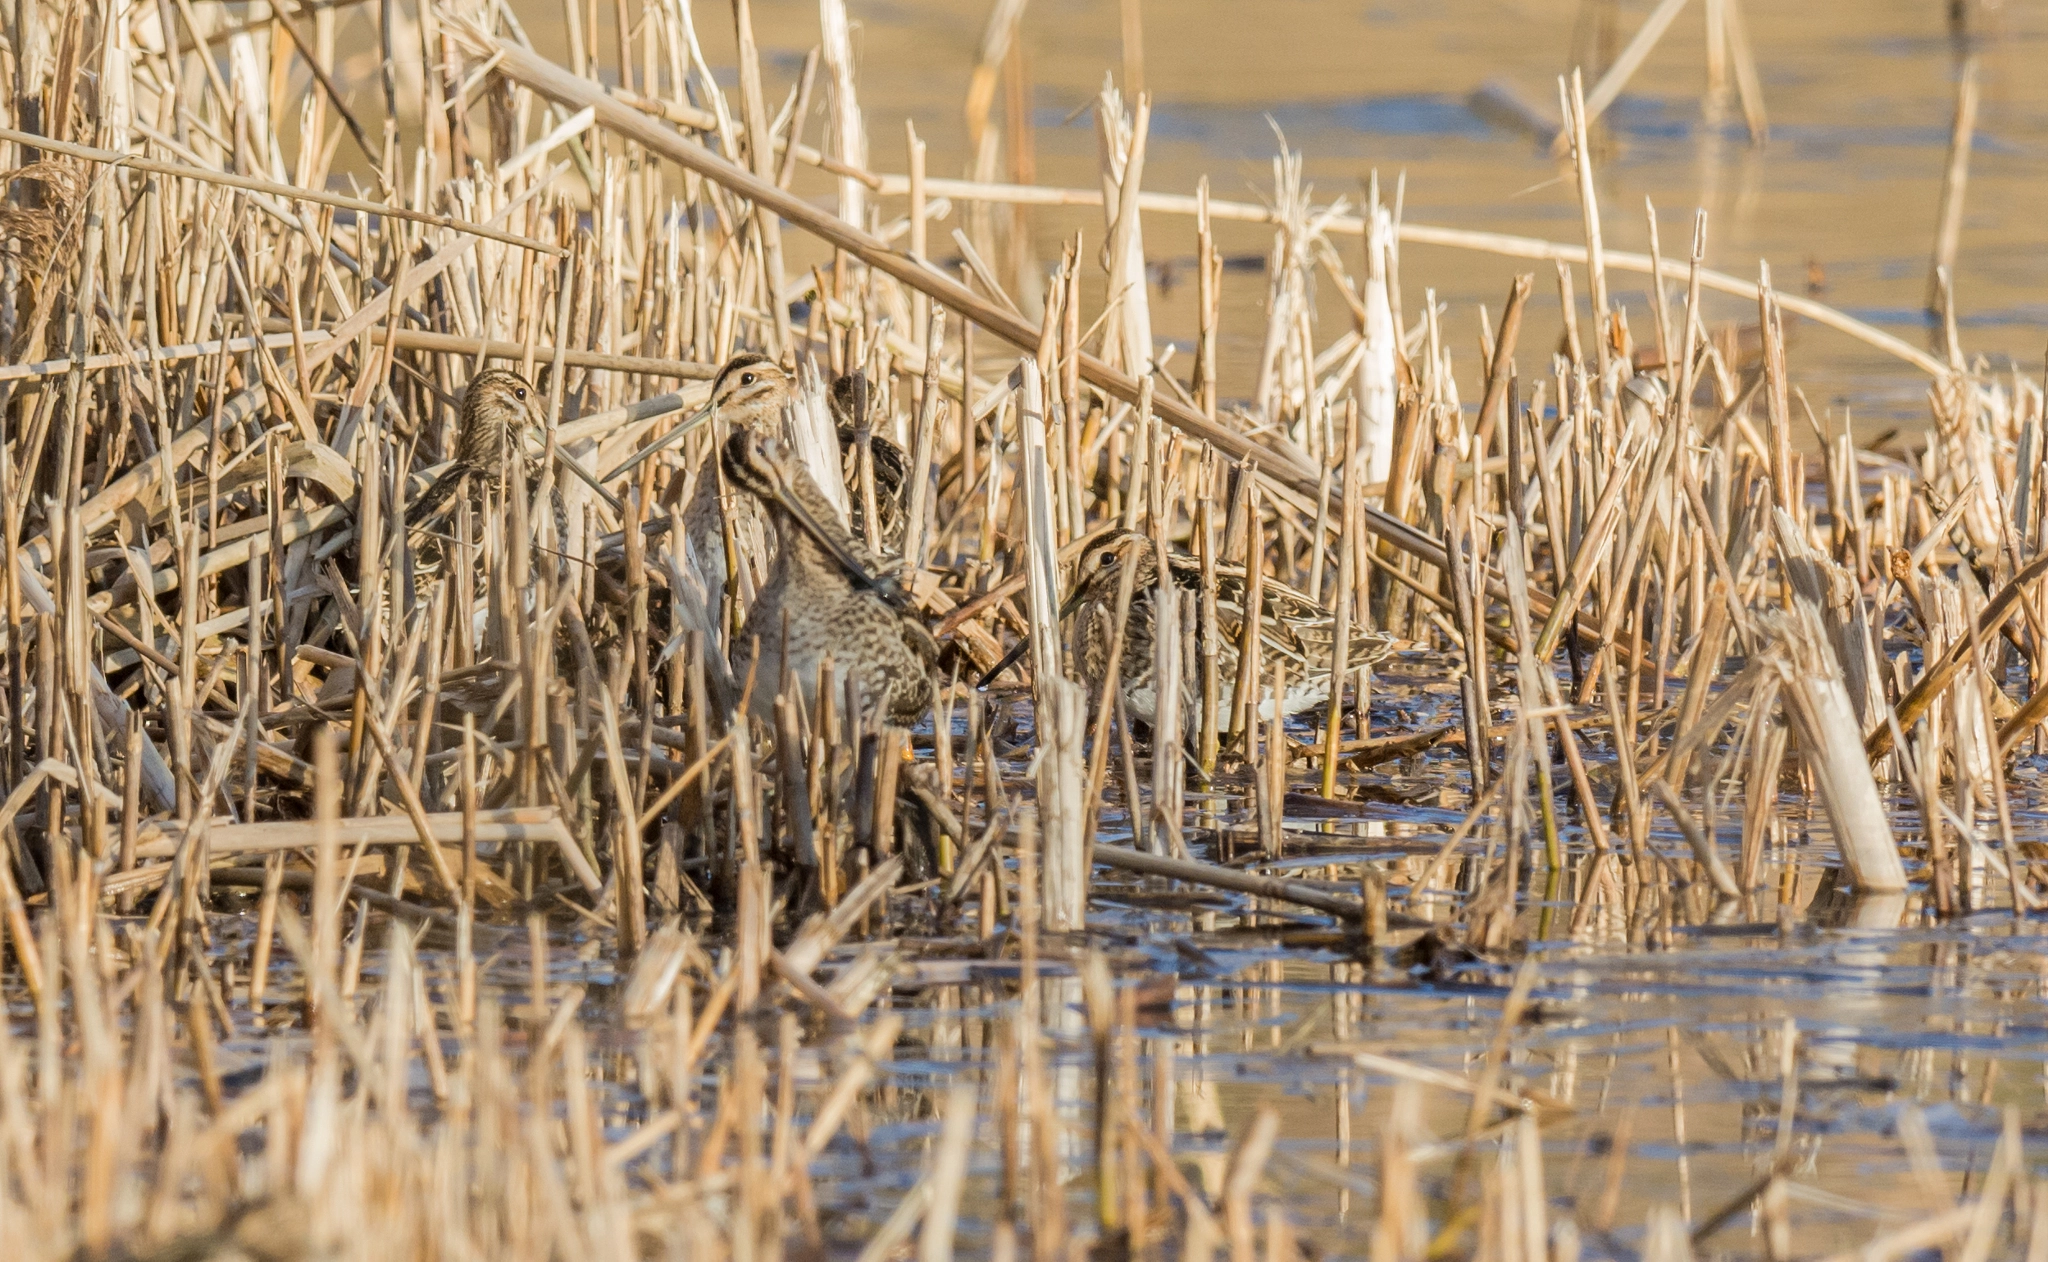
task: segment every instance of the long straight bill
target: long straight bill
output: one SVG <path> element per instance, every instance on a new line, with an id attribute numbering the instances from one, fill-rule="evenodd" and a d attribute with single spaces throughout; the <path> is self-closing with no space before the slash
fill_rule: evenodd
<path id="1" fill-rule="evenodd" d="M 618 466 L 599 478 L 599 482 L 608 483 L 633 470 L 646 460 L 673 445 L 710 419 L 713 409 L 708 403 L 661 437 L 642 448 Z"/>
<path id="2" fill-rule="evenodd" d="M 801 498 L 791 493 L 778 482 L 775 493 L 777 503 L 834 558 L 858 587 L 875 592 L 894 603 L 900 603 L 900 595 L 894 583 L 880 578 L 870 572 L 867 565 L 847 548 L 842 538 L 819 522 Z"/>
<path id="3" fill-rule="evenodd" d="M 1027 635 L 1018 640 L 1007 653 L 976 682 L 976 690 L 985 690 L 1008 669 L 1013 666 L 1030 650 L 1031 638 Z M 1059 621 L 1063 622 L 1073 614 L 1082 602 L 1083 589 L 1077 586 L 1060 608 L 1058 615 Z"/>

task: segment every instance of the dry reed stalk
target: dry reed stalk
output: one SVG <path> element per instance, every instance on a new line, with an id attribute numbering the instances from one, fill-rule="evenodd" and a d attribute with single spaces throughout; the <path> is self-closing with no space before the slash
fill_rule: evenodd
<path id="1" fill-rule="evenodd" d="M 1258 722 L 1258 695 L 1263 673 L 1261 666 L 1262 637 L 1261 632 L 1264 614 L 1265 543 L 1259 491 L 1251 476 L 1256 470 L 1245 467 L 1239 471 L 1247 492 L 1241 519 L 1245 527 L 1242 562 L 1246 583 L 1240 640 L 1237 649 L 1237 675 L 1233 688 L 1227 734 L 1248 744 L 1255 738 L 1250 734 Z"/>
<path id="2" fill-rule="evenodd" d="M 1445 533 L 1445 578 L 1448 585 L 1453 624 L 1464 658 L 1464 668 L 1458 680 L 1470 778 L 1475 790 L 1483 789 L 1490 780 L 1490 740 L 1487 733 L 1490 711 L 1485 685 L 1487 649 L 1466 566 L 1468 557 L 1454 533 Z"/>
<path id="3" fill-rule="evenodd" d="M 1843 734 L 1855 732 L 1855 712 L 1840 670 L 1827 647 L 1820 612 L 1801 596 L 1784 616 L 1765 619 L 1774 632 L 1776 652 L 1769 662 L 1819 784 L 1842 858 L 1858 888 L 1877 894 L 1906 889 L 1906 876 L 1861 741 L 1845 747 Z"/>
<path id="4" fill-rule="evenodd" d="M 1361 426 L 1360 442 L 1368 452 L 1361 483 L 1388 483 L 1393 475 L 1399 428 L 1397 379 L 1400 331 L 1391 295 L 1391 278 L 1394 268 L 1394 228 L 1391 216 L 1374 199 L 1368 209 L 1370 215 L 1365 236 L 1366 265 L 1364 283 L 1364 355 L 1360 358 L 1355 391 Z"/>
<path id="5" fill-rule="evenodd" d="M 1083 745 L 1085 734 L 1085 695 L 1080 685 L 1059 676 L 1038 680 L 1035 712 L 1041 735 L 1039 758 L 1038 815 L 1044 839 L 1044 895 L 1047 925 L 1061 931 L 1080 928 L 1085 918 L 1088 886 Z"/>
<path id="6" fill-rule="evenodd" d="M 1078 926 L 1085 907 L 1086 868 L 1083 856 L 1086 783 L 1081 764 L 1085 705 L 1078 687 L 1065 678 L 1059 664 L 1058 576 L 1050 465 L 1044 419 L 1045 396 L 1036 361 L 1019 360 L 1018 411 L 1022 421 L 1023 504 L 1026 524 L 1025 555 L 1036 708 L 1042 736 L 1039 795 L 1039 828 L 1044 840 L 1044 905 L 1048 921 L 1059 930 Z"/>
<path id="7" fill-rule="evenodd" d="M 1393 228 L 1396 241 L 1566 264 L 1588 264 L 1587 247 L 1512 235 L 1430 225 L 1402 220 Z M 1783 308 L 1873 347 L 1937 377 L 1944 371 L 1943 361 L 1894 336 L 1814 299 L 1782 294 Z M 966 202 L 981 201 L 1021 205 L 1096 206 L 1102 195 L 1095 190 L 1009 185 L 963 180 L 927 180 L 928 193 Z M 1227 202 L 1209 198 L 1205 202 L 1211 218 L 1266 224 L 1275 222 L 1275 211 L 1269 206 L 1248 202 Z M 1196 215 L 1205 199 L 1183 194 L 1143 193 L 1141 210 Z M 1602 261 L 1606 268 L 1646 274 L 1658 266 L 1647 254 L 1602 249 Z M 1702 269 L 1704 287 L 1736 296 L 1754 297 L 1754 283 L 1712 269 Z M 1329 214 L 1322 223 L 1324 232 L 1361 236 L 1368 230 L 1364 217 Z M 902 197 L 907 190 L 907 179 L 899 176 L 880 176 L 881 193 Z M 1660 271 L 1666 279 L 1684 280 L 1685 265 L 1668 260 Z"/>
<path id="8" fill-rule="evenodd" d="M 1208 213 L 1209 194 L 1207 176 L 1198 181 L 1196 197 L 1197 336 L 1194 367 L 1191 376 L 1191 391 L 1202 413 L 1212 418 L 1216 415 L 1217 385 L 1217 360 L 1216 339 L 1223 261 L 1215 246 Z"/>
<path id="9" fill-rule="evenodd" d="M 1284 700 L 1287 695 L 1287 667 L 1285 661 L 1277 661 L 1271 676 L 1271 714 L 1267 716 L 1262 751 L 1248 745 L 1247 752 L 1255 782 L 1261 791 L 1257 794 L 1261 847 L 1265 854 L 1274 858 L 1280 857 L 1284 826 L 1288 748 L 1285 732 L 1285 713 Z M 1256 734 L 1258 713 L 1256 691 L 1248 719 L 1247 738 Z"/>
<path id="10" fill-rule="evenodd" d="M 1568 91 L 1564 79 L 1559 83 L 1561 111 L 1571 132 L 1571 149 L 1586 239 L 1586 264 L 1589 276 L 1589 294 L 1592 304 L 1595 361 L 1603 395 L 1609 378 L 1610 340 L 1608 332 L 1609 308 L 1601 225 L 1587 136 L 1588 119 L 1580 71 L 1575 68 L 1570 77 Z"/>
<path id="11" fill-rule="evenodd" d="M 1096 863 L 1129 871 L 1160 876 L 1286 901 L 1350 919 L 1362 918 L 1366 909 L 1358 900 L 1330 893 L 1309 883 L 1257 875 L 1209 863 L 1149 854 L 1120 847 L 1097 845 L 1091 854 Z M 1426 922 L 1395 916 L 1391 923 L 1420 928 Z"/>
<path id="12" fill-rule="evenodd" d="M 1531 273 L 1516 277 L 1503 304 L 1500 326 L 1492 347 L 1473 445 L 1474 460 L 1485 458 L 1490 449 L 1498 412 L 1507 402 L 1512 360 L 1518 339 L 1522 313 L 1533 279 Z M 1466 485 L 1468 495 L 1476 492 L 1480 479 L 1476 478 Z M 1516 419 L 1509 415 L 1510 426 Z"/>
<path id="13" fill-rule="evenodd" d="M 742 117 L 747 133 L 747 152 L 758 178 L 775 182 L 778 176 L 760 82 L 760 57 L 755 43 L 750 0 L 735 0 L 733 11 L 737 35 L 741 90 Z M 778 355 L 792 342 L 787 308 L 779 297 L 783 289 L 785 271 L 779 218 L 756 205 L 751 226 L 764 263 L 762 279 L 772 317 L 768 342 L 771 353 Z"/>
<path id="14" fill-rule="evenodd" d="M 1354 506 L 1359 500 L 1364 471 L 1360 466 L 1359 409 L 1355 405 L 1346 409 L 1343 482 L 1339 500 L 1343 508 L 1337 545 L 1339 552 L 1335 630 L 1331 662 L 1331 691 L 1325 721 L 1325 742 L 1321 786 L 1321 793 L 1327 798 L 1335 793 L 1344 681 L 1349 674 L 1353 605 L 1357 585 L 1356 560 L 1358 542 Z M 1362 712 L 1368 706 L 1362 687 L 1355 703 Z"/>
<path id="15" fill-rule="evenodd" d="M 1155 854 L 1186 852 L 1179 839 L 1180 823 L 1186 815 L 1182 788 L 1185 747 L 1182 710 L 1185 672 L 1182 667 L 1184 606 L 1190 602 L 1175 583 L 1169 561 L 1163 510 L 1152 515 L 1158 584 L 1152 596 L 1155 710 L 1151 733 L 1154 751 L 1151 806 L 1136 834 L 1139 843 Z M 1121 725 L 1127 750 L 1132 744 L 1130 729 L 1127 724 Z M 1136 816 L 1135 784 L 1130 804 Z M 1275 713 L 1280 714 L 1279 696 L 1276 692 Z"/>
<path id="16" fill-rule="evenodd" d="M 939 382 L 939 356 L 934 351 L 943 344 L 945 312 L 943 307 L 933 306 L 923 330 L 924 345 L 934 349 L 927 357 L 910 466 L 907 471 L 909 500 L 904 538 L 904 554 L 913 573 L 926 565 L 929 520 L 934 514 L 931 504 L 931 468 L 936 447 L 939 414 L 942 406 Z"/>
<path id="17" fill-rule="evenodd" d="M 1091 853 L 1094 831 L 1098 820 L 1107 771 L 1110 724 L 1121 699 L 1123 664 L 1131 605 L 1136 593 L 1137 565 L 1124 565 L 1119 573 L 1116 603 L 1112 617 L 1109 650 L 1104 666 L 1088 752 L 1085 810 Z M 1135 802 L 1126 804 L 1133 817 L 1134 832 L 1143 833 L 1136 818 Z M 1126 729 L 1123 739 L 1128 742 L 1130 738 Z"/>
<path id="18" fill-rule="evenodd" d="M 1150 101 L 1141 88 L 1127 81 L 1123 93 L 1106 86 L 1097 104 L 1104 209 L 1107 222 L 1104 252 L 1109 287 L 1105 305 L 1113 314 L 1103 343 L 1116 351 L 1110 361 L 1140 381 L 1149 377 L 1153 355 L 1149 303 L 1140 215 L 1140 191 L 1149 129 Z M 1124 110 L 1126 93 L 1135 104 L 1130 116 Z"/>

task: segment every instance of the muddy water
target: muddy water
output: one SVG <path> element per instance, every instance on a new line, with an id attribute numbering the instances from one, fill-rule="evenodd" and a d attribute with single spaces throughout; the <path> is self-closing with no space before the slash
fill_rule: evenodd
<path id="1" fill-rule="evenodd" d="M 1936 926 L 1915 895 L 1859 900 L 1842 891 L 1825 822 L 1786 798 L 1784 844 L 1766 850 L 1752 898 L 1718 904 L 1680 861 L 1671 917 L 1632 920 L 1604 883 L 1584 831 L 1564 823 L 1565 870 L 1534 872 L 1513 937 L 1526 939 L 1535 982 L 1506 1059 L 1515 1088 L 1542 1102 L 1542 1172 L 1550 1221 L 1575 1220 L 1590 1257 L 1634 1257 L 1652 1209 L 1669 1206 L 1696 1228 L 1745 1195 L 1774 1160 L 1787 1170 L 1793 1253 L 1825 1254 L 1927 1216 L 1981 1181 L 2008 1108 L 2015 1110 L 2030 1150 L 2048 1123 L 2048 1021 L 2042 1016 L 2048 944 L 2040 926 L 1995 909 Z M 1191 1178 L 1220 1193 L 1230 1147 L 1260 1107 L 1276 1108 L 1283 1122 L 1269 1181 L 1295 1230 L 1330 1257 L 1366 1257 L 1378 1201 L 1379 1143 L 1402 1078 L 1353 1057 L 1359 1051 L 1458 1076 L 1475 1075 L 1497 1035 L 1518 962 L 1511 956 L 1423 952 L 1413 931 L 1369 951 L 1330 942 L 1320 918 L 1230 897 L 1174 895 L 1099 872 L 1089 940 L 1140 995 L 1144 1075 L 1167 1063 L 1175 1079 L 1176 1154 Z M 1401 805 L 1358 802 L 1342 819 L 1308 808 L 1286 819 L 1289 876 L 1353 880 L 1361 862 L 1377 864 L 1400 899 L 1463 809 L 1456 757 L 1432 755 L 1407 768 L 1403 788 L 1442 784 L 1441 797 Z M 954 957 L 925 959 L 898 978 L 896 1004 L 910 1016 L 894 1079 L 912 1093 L 993 1068 L 994 1019 L 1009 1012 L 1015 964 Z M 938 1125 L 912 1102 L 865 1154 L 842 1150 L 821 1182 L 844 1230 L 856 1235 L 891 1210 L 921 1170 Z M 1046 966 L 1047 1022 L 1077 1188 L 1086 1187 L 1096 1074 L 1081 985 L 1056 946 Z M 1433 1204 L 1454 1186 L 1469 1097 L 1425 1087 L 1411 1143 Z M 1217 861 L 1236 861 L 1225 836 L 1249 833 L 1253 811 L 1242 797 L 1204 798 L 1189 819 L 1191 842 Z M 1740 1207 L 1706 1244 L 1704 1256 L 1764 1256 L 1762 1225 Z M 1469 882 L 1454 862 L 1453 875 L 1410 905 L 1448 904 Z M 987 1146 L 977 1149 L 974 1186 L 987 1196 L 1000 1164 Z M 2004 887 L 1984 874 L 1972 892 L 1980 907 L 2007 907 Z M 1650 848 L 1671 861 L 1687 854 L 1676 833 L 1654 831 Z M 2041 823 L 2035 794 L 2023 787 L 2013 803 L 2030 830 Z M 1739 844 L 1739 824 L 1723 824 L 1715 838 L 1731 854 Z M 1910 843 L 1916 820 L 1902 801 L 1893 818 Z M 988 1222 L 964 1224 L 965 1239 L 985 1242 Z M 1119 842 L 1113 811 L 1103 837 Z"/>

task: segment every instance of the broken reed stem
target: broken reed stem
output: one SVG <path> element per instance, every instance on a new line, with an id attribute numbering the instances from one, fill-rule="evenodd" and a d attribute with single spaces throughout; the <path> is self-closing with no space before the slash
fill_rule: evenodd
<path id="1" fill-rule="evenodd" d="M 1942 275 L 1953 276 L 1960 242 L 1971 149 L 1975 130 L 1979 95 L 1979 68 L 1976 56 L 1965 58 L 1957 79 L 1956 103 L 1939 204 L 1933 256 L 1930 263 L 1925 308 L 1933 314 L 1942 311 Z"/>
<path id="2" fill-rule="evenodd" d="M 1331 661 L 1330 694 L 1325 720 L 1324 747 L 1321 792 L 1326 798 L 1335 794 L 1344 682 L 1348 675 L 1355 578 L 1356 523 L 1353 508 L 1360 495 L 1359 444 L 1359 416 L 1355 402 L 1346 405 L 1343 480 L 1340 502 L 1343 507 L 1338 540 L 1339 552 L 1335 630 Z M 1361 696 L 1358 703 L 1362 709 L 1366 700 Z"/>

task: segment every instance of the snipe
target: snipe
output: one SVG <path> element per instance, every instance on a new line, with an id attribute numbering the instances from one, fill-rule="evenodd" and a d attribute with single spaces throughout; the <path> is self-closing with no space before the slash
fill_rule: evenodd
<path id="1" fill-rule="evenodd" d="M 906 519 L 908 461 L 901 446 L 873 429 L 869 385 L 864 373 L 856 371 L 835 379 L 830 392 L 830 406 L 842 455 L 843 474 L 849 493 L 854 534 L 860 538 L 871 539 L 886 551 L 900 551 Z M 868 482 L 873 488 L 875 530 L 872 534 L 866 529 Z M 871 478 L 864 478 L 860 467 L 864 448 Z"/>
<path id="2" fill-rule="evenodd" d="M 901 448 L 887 438 L 869 433 L 867 383 L 860 373 L 839 377 L 831 387 L 830 402 L 854 510 L 855 534 L 865 537 L 863 499 L 857 477 L 857 451 L 862 438 L 867 439 L 874 471 L 878 540 L 886 548 L 900 539 L 905 460 Z M 762 354 L 746 351 L 727 361 L 714 381 L 707 414 L 730 432 L 746 431 L 758 437 L 788 438 L 786 418 L 797 396 L 793 375 Z M 708 467 L 701 471 L 684 512 L 685 541 L 710 593 L 722 592 L 730 571 L 724 542 L 728 515 L 742 534 L 749 533 L 742 523 L 766 524 L 760 508 L 747 496 L 733 496 L 730 505 L 721 503 L 716 471 Z"/>
<path id="3" fill-rule="evenodd" d="M 718 470 L 708 462 L 698 473 L 696 483 L 683 513 L 685 557 L 702 577 L 714 612 L 730 578 L 726 533 L 729 516 L 737 539 L 753 533 L 747 526 L 765 526 L 766 519 L 752 496 L 739 494 L 722 497 Z M 783 418 L 794 394 L 790 375 L 773 361 L 758 353 L 742 353 L 727 361 L 715 379 L 707 409 L 711 418 L 735 434 L 743 432 L 759 436 L 778 435 L 784 431 Z"/>
<path id="4" fill-rule="evenodd" d="M 1131 717 L 1151 724 L 1156 716 L 1157 686 L 1154 674 L 1158 587 L 1157 553 L 1151 539 L 1134 531 L 1118 531 L 1097 542 L 1082 555 L 1072 590 L 1060 610 L 1061 621 L 1076 617 L 1076 665 L 1091 694 L 1098 697 L 1108 674 L 1123 567 L 1136 566 L 1118 679 L 1123 699 Z M 1335 644 L 1335 616 L 1310 596 L 1269 577 L 1262 582 L 1260 633 L 1262 675 L 1269 675 L 1275 662 L 1285 662 L 1288 685 L 1280 703 L 1283 714 L 1294 714 L 1328 702 Z M 1236 689 L 1248 586 L 1242 567 L 1218 565 L 1216 630 L 1220 712 L 1230 713 Z M 1382 660 L 1393 651 L 1394 637 L 1353 626 L 1348 641 L 1347 671 Z M 1193 651 L 1182 653 L 1182 714 L 1195 714 L 1201 686 L 1201 627 L 1196 623 Z M 1199 559 L 1175 552 L 1169 556 L 1169 567 L 1176 590 L 1199 593 L 1203 580 Z M 1022 640 L 980 680 L 984 688 L 1026 653 L 1029 640 Z M 1262 682 L 1258 704 L 1261 718 L 1271 718 L 1274 702 L 1269 682 Z"/>
<path id="5" fill-rule="evenodd" d="M 497 488 L 503 486 L 511 459 L 525 457 L 526 438 L 542 428 L 535 389 L 517 373 L 504 369 L 486 369 L 471 379 L 461 403 L 455 459 L 407 510 L 408 524 L 414 530 L 424 529 L 448 513 L 457 494 L 469 486 Z"/>
<path id="6" fill-rule="evenodd" d="M 801 689 L 806 705 L 815 712 L 820 668 L 827 656 L 835 664 L 830 686 L 841 689 L 849 675 L 857 682 L 862 702 L 895 726 L 913 726 L 933 702 L 931 671 L 940 649 L 929 633 L 903 606 L 898 588 L 879 574 L 876 559 L 840 525 L 830 505 L 791 444 L 777 436 L 738 427 L 720 453 L 727 480 L 762 510 L 776 529 L 776 555 L 733 647 L 734 677 L 744 680 L 751 668 L 755 674 L 751 707 L 760 717 L 771 717 L 773 699 L 786 680 Z"/>
<path id="7" fill-rule="evenodd" d="M 544 434 L 539 392 L 518 373 L 504 369 L 485 369 L 471 379 L 461 400 L 454 458 L 431 484 L 405 507 L 406 532 L 413 545 L 411 567 L 413 596 L 422 600 L 447 569 L 451 539 L 446 520 L 464 500 L 481 507 L 490 494 L 508 495 L 516 462 L 529 493 L 542 483 Z M 558 481 L 550 484 L 548 506 L 553 528 L 542 549 L 528 553 L 534 565 L 553 564 L 558 575 L 565 564 L 569 527 L 567 505 Z M 543 539 L 540 520 L 528 517 L 528 543 L 540 548 Z"/>

